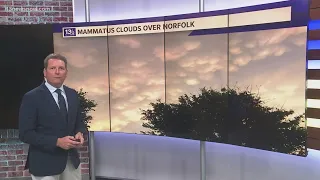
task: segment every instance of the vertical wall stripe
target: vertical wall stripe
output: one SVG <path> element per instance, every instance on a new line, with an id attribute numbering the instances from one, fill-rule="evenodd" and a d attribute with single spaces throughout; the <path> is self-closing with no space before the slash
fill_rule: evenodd
<path id="1" fill-rule="evenodd" d="M 308 26 L 307 49 L 307 60 L 306 58 L 307 65 L 306 74 L 307 72 L 306 81 L 306 115 L 308 136 L 307 143 L 307 148 L 313 149 L 320 150 L 320 9 L 320 5 L 319 0 L 310 0 L 309 21 Z"/>

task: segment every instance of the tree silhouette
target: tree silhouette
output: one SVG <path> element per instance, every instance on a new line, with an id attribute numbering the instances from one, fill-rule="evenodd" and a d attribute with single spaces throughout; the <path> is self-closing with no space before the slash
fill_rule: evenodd
<path id="1" fill-rule="evenodd" d="M 87 127 L 88 130 L 90 127 L 89 123 L 90 123 L 93 118 L 92 117 L 89 113 L 92 111 L 96 111 L 95 110 L 94 108 L 98 105 L 97 104 L 94 100 L 91 100 L 86 97 L 87 93 L 86 91 L 85 93 L 81 87 L 80 91 L 77 91 L 77 93 L 80 99 L 80 104 L 83 110 L 82 114 L 83 113 L 85 114 L 85 118 L 84 121 Z"/>
<path id="2" fill-rule="evenodd" d="M 148 134 L 183 138 L 224 143 L 272 151 L 305 156 L 306 154 L 305 148 L 306 142 L 306 128 L 300 126 L 304 121 L 304 115 L 293 116 L 294 110 L 287 110 L 280 108 L 266 106 L 259 95 L 246 90 L 242 91 L 233 89 L 224 88 L 219 91 L 211 89 L 202 88 L 199 95 L 189 95 L 185 94 L 179 97 L 178 103 L 166 104 L 157 99 L 157 102 L 151 104 L 152 109 L 142 110 L 142 120 L 145 121 L 142 126 L 147 128 L 151 131 L 141 133 Z"/>

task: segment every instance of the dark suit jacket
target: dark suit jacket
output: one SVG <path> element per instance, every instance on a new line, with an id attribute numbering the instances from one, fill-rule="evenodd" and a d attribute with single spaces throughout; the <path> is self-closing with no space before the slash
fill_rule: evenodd
<path id="1" fill-rule="evenodd" d="M 23 98 L 22 101 L 19 114 L 19 135 L 22 142 L 29 144 L 29 150 L 25 169 L 29 169 L 30 173 L 36 176 L 46 176 L 59 174 L 63 172 L 66 166 L 68 155 L 68 153 L 74 166 L 78 168 L 80 161 L 79 155 L 76 149 L 67 150 L 57 147 L 56 143 L 58 138 L 66 136 L 74 136 L 77 132 L 81 132 L 85 133 L 86 129 L 83 119 L 85 114 L 83 112 L 80 106 L 79 98 L 75 90 L 69 88 L 64 86 L 68 102 L 68 121 L 63 120 L 58 107 L 51 93 L 44 83 L 38 87 L 26 93 Z"/>

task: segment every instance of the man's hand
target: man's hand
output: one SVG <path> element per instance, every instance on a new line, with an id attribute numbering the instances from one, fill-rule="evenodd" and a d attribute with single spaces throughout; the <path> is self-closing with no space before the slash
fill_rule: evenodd
<path id="1" fill-rule="evenodd" d="M 84 142 L 83 134 L 80 132 L 79 132 L 75 135 L 75 139 L 80 140 L 79 146 L 82 146 Z"/>
<path id="2" fill-rule="evenodd" d="M 76 141 L 76 140 L 77 139 L 71 136 L 66 136 L 62 138 L 58 138 L 57 142 L 57 146 L 63 149 L 68 150 L 72 148 L 78 147 L 77 146 L 81 143 Z"/>

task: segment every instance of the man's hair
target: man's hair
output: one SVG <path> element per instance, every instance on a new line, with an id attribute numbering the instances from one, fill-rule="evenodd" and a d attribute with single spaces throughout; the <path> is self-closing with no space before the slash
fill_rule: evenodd
<path id="1" fill-rule="evenodd" d="M 48 61 L 51 59 L 57 59 L 63 61 L 65 64 L 66 69 L 67 67 L 67 58 L 64 56 L 60 54 L 52 53 L 53 54 L 49 54 L 44 60 L 44 68 L 46 69 L 48 66 Z"/>

